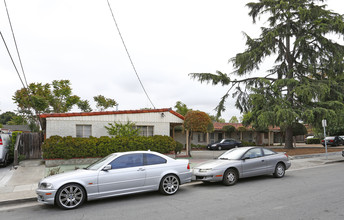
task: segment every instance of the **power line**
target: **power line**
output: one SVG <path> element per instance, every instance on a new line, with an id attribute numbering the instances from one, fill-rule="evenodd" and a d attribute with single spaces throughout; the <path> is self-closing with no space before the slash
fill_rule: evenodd
<path id="1" fill-rule="evenodd" d="M 16 71 L 16 73 L 17 73 L 20 80 L 24 88 L 26 89 L 26 87 L 23 81 L 17 68 L 11 54 L 9 50 L 6 42 L 1 31 L 0 30 L 0 34 L 6 48 L 9 56 Z"/>
<path id="2" fill-rule="evenodd" d="M 11 21 L 9 13 L 6 2 L 6 0 L 4 0 L 4 3 L 6 10 L 9 22 L 12 34 L 16 49 L 20 64 L 21 65 L 22 73 L 23 74 L 26 85 L 27 88 L 28 86 L 28 85 L 24 69 L 22 63 L 21 58 L 17 44 L 17 43 L 14 32 Z"/>
<path id="3" fill-rule="evenodd" d="M 154 109 L 155 109 L 155 107 L 148 94 L 137 72 L 133 62 L 131 58 L 125 43 L 120 31 L 117 23 L 112 9 L 110 5 L 109 0 L 107 0 L 108 5 L 114 21 L 120 37 L 122 41 L 122 42 L 127 54 L 132 66 L 137 77 L 140 83 L 143 90 L 147 97 Z"/>

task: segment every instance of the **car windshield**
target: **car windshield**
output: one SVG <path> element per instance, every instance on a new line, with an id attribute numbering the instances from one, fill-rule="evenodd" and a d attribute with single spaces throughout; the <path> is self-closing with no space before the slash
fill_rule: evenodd
<path id="1" fill-rule="evenodd" d="M 102 158 L 91 164 L 87 167 L 84 169 L 91 170 L 97 170 L 104 165 L 105 165 L 105 162 L 109 157 L 116 156 L 116 154 L 111 154 L 107 156 L 103 158 Z"/>
<path id="2" fill-rule="evenodd" d="M 241 158 L 243 154 L 247 151 L 247 147 L 246 149 L 240 148 L 234 148 L 232 149 L 228 151 L 227 151 L 218 157 L 218 159 L 227 160 L 237 160 Z"/>
<path id="3" fill-rule="evenodd" d="M 222 143 L 223 143 L 227 140 L 223 139 L 219 142 Z"/>

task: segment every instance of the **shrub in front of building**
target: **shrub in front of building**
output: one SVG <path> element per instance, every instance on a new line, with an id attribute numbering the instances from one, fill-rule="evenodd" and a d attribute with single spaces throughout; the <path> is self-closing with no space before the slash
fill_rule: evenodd
<path id="1" fill-rule="evenodd" d="M 121 152 L 143 150 L 149 150 L 164 153 L 169 153 L 174 151 L 176 147 L 176 142 L 169 136 L 158 136 L 144 137 L 140 136 L 136 137 L 110 137 L 106 136 L 98 138 L 94 137 L 86 138 L 79 138 L 68 136 L 67 137 L 53 136 L 45 140 L 42 146 L 43 156 L 44 159 L 64 159 L 79 158 L 102 157 L 117 152 Z"/>
<path id="2" fill-rule="evenodd" d="M 321 143 L 319 138 L 308 138 L 310 139 L 306 139 L 306 144 L 320 144 Z"/>

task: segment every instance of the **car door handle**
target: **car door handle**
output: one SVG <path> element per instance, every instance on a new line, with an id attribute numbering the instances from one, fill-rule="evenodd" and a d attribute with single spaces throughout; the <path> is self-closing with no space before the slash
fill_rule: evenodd
<path id="1" fill-rule="evenodd" d="M 136 171 L 145 171 L 145 169 L 144 168 L 140 168 Z"/>

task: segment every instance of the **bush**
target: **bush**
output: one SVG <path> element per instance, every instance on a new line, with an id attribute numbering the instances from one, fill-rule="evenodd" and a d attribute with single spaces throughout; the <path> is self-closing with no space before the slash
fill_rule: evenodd
<path id="1" fill-rule="evenodd" d="M 12 161 L 14 160 L 14 149 L 16 141 L 17 136 L 23 132 L 20 131 L 14 131 L 16 132 L 12 132 L 11 141 L 9 149 L 9 160 Z"/>
<path id="2" fill-rule="evenodd" d="M 52 136 L 44 141 L 42 146 L 43 156 L 44 159 L 67 159 L 76 158 L 99 157 L 103 157 L 112 153 L 116 152 L 120 152 L 142 150 L 150 150 L 162 153 L 168 153 L 172 152 L 176 150 L 176 142 L 171 137 L 167 136 L 158 136 L 146 137 L 139 136 L 137 137 L 103 137 L 97 138 L 93 137 L 87 138 L 77 138 L 69 136 L 68 137 Z"/>
<path id="3" fill-rule="evenodd" d="M 242 141 L 242 145 L 245 146 L 256 146 L 256 144 L 254 142 Z"/>
<path id="4" fill-rule="evenodd" d="M 306 139 L 306 144 L 320 144 L 321 142 L 319 138 L 308 138 L 310 139 Z"/>
<path id="5" fill-rule="evenodd" d="M 198 144 L 199 145 L 191 144 L 191 148 L 193 149 L 204 150 L 208 147 L 206 145 L 202 145 Z"/>
<path id="6" fill-rule="evenodd" d="M 180 154 L 183 149 L 184 145 L 182 143 L 178 142 L 176 142 L 176 146 L 174 151 L 176 155 L 178 152 Z"/>

